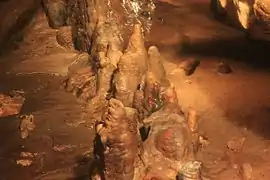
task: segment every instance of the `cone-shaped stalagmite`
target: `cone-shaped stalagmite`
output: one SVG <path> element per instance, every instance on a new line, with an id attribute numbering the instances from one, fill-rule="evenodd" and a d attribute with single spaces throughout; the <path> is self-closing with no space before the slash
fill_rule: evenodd
<path id="1" fill-rule="evenodd" d="M 145 73 L 147 69 L 147 53 L 145 49 L 144 42 L 141 30 L 141 25 L 137 24 L 134 27 L 134 31 L 129 41 L 128 46 L 120 60 L 118 64 L 118 70 L 115 75 L 114 82 L 115 82 L 116 94 L 115 93 L 116 99 L 117 99 L 122 101 L 125 106 L 132 107 L 133 103 L 134 95 L 134 93 L 142 82 L 144 78 Z"/>
<path id="2" fill-rule="evenodd" d="M 157 110 L 161 107 L 163 103 L 162 94 L 170 85 L 170 83 L 166 76 L 166 72 L 164 67 L 163 65 L 163 61 L 162 57 L 159 52 L 158 48 L 154 46 L 151 46 L 148 51 L 149 58 L 148 65 L 148 70 L 146 74 L 145 87 L 144 92 L 145 100 L 145 106 L 147 110 L 151 113 L 156 111 Z"/>
<path id="3" fill-rule="evenodd" d="M 167 75 L 165 69 L 163 65 L 163 59 L 157 47 L 155 46 L 150 46 L 148 50 L 149 59 L 148 64 L 148 71 L 154 73 L 155 77 L 155 79 L 163 85 L 168 86 L 169 84 L 169 82 L 165 75 Z"/>
<path id="4" fill-rule="evenodd" d="M 140 85 L 140 89 L 135 92 L 133 106 L 138 110 L 140 119 L 143 119 L 147 117 L 162 107 L 164 99 L 163 100 L 163 95 L 166 90 L 166 89 L 170 87 L 170 83 L 168 79 L 167 78 L 165 69 L 163 65 L 163 59 L 157 47 L 153 46 L 151 46 L 148 51 L 148 59 L 147 63 L 148 67 L 144 80 Z"/>
<path id="5" fill-rule="evenodd" d="M 98 129 L 98 133 L 105 149 L 103 153 L 104 159 L 104 175 L 106 180 L 114 179 L 121 180 L 132 180 L 134 175 L 134 167 L 138 151 L 138 138 L 137 125 L 136 120 L 131 118 L 136 116 L 131 116 L 127 117 L 127 114 L 133 114 L 129 110 L 125 108 L 121 101 L 114 99 L 110 99 L 109 104 L 108 111 L 106 112 L 104 122 L 104 126 Z"/>

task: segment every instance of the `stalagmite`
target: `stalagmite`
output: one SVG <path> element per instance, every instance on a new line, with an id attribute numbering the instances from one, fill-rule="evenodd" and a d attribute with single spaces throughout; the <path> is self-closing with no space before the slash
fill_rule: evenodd
<path id="1" fill-rule="evenodd" d="M 163 103 L 162 93 L 170 86 L 170 83 L 168 79 L 167 80 L 167 75 L 162 61 L 163 61 L 162 57 L 159 52 L 159 51 L 156 46 L 151 46 L 148 51 L 149 60 L 148 63 L 148 69 L 145 78 L 145 87 L 144 92 L 145 102 L 145 106 L 148 111 L 148 112 L 152 113 L 156 111 L 162 107 Z"/>
<path id="2" fill-rule="evenodd" d="M 138 152 L 138 144 L 137 125 L 136 120 L 131 118 L 131 116 L 127 117 L 127 114 L 124 106 L 120 101 L 112 98 L 109 102 L 109 106 L 104 121 L 104 126 L 97 132 L 100 136 L 101 141 L 104 147 L 104 173 L 105 179 L 132 180 L 134 175 L 134 167 L 136 160 Z"/>
<path id="3" fill-rule="evenodd" d="M 144 43 L 141 31 L 141 27 L 138 23 L 134 27 L 134 31 L 129 41 L 128 46 L 120 60 L 118 64 L 118 70 L 115 75 L 114 79 L 116 91 L 115 95 L 118 100 L 122 101 L 125 106 L 132 107 L 134 96 L 135 91 L 136 91 L 143 80 L 147 67 L 147 53 L 144 46 Z"/>
<path id="4" fill-rule="evenodd" d="M 163 86 L 169 86 L 169 82 L 166 76 L 167 76 L 167 74 L 163 65 L 163 58 L 160 53 L 157 47 L 155 46 L 150 46 L 148 50 L 149 59 L 148 64 L 148 71 L 149 71 L 155 74 L 155 79 L 160 82 Z"/>
<path id="5" fill-rule="evenodd" d="M 197 121 L 186 118 L 179 104 L 175 89 L 168 79 L 163 64 L 163 59 L 157 47 L 152 46 L 147 50 L 144 43 L 145 36 L 151 27 L 151 20 L 154 10 L 152 1 L 117 1 L 103 0 L 99 1 L 93 0 L 76 0 L 68 2 L 69 25 L 71 25 L 73 40 L 77 49 L 89 54 L 89 57 L 81 67 L 75 65 L 70 70 L 69 78 L 66 82 L 66 90 L 74 92 L 87 100 L 87 107 L 90 122 L 95 121 L 96 136 L 94 143 L 94 154 L 96 167 L 99 169 L 93 178 L 109 180 L 133 180 L 174 179 L 186 167 L 190 168 L 196 157 L 195 145 L 198 140 L 193 138 L 194 129 L 197 128 Z M 188 74 L 194 69 L 187 66 Z M 143 135 L 141 129 L 145 130 Z"/>

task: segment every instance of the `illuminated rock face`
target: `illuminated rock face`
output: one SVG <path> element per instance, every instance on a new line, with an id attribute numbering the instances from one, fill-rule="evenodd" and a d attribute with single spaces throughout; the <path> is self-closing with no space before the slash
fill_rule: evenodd
<path id="1" fill-rule="evenodd" d="M 268 27 L 269 29 L 270 23 L 270 1 L 266 0 L 257 0 L 254 5 L 253 8 L 254 6 L 254 13 L 256 17 L 257 21 L 258 21 L 266 27 Z"/>
<path id="2" fill-rule="evenodd" d="M 94 155 L 101 168 L 98 176 L 102 179 L 111 180 L 126 180 L 175 179 L 179 173 L 185 175 L 196 177 L 197 170 L 193 170 L 193 166 L 186 166 L 195 160 L 196 138 L 192 137 L 196 121 L 194 117 L 192 123 L 188 123 L 179 105 L 174 87 L 167 78 L 165 69 L 163 65 L 163 59 L 157 47 L 153 46 L 147 49 L 144 44 L 145 38 L 151 27 L 151 17 L 154 12 L 154 6 L 152 0 L 124 0 L 120 1 L 106 0 L 101 1 L 89 0 L 70 0 L 67 4 L 68 20 L 67 24 L 71 26 L 76 49 L 86 52 L 85 58 L 79 58 L 82 62 L 82 67 L 73 69 L 65 83 L 65 89 L 86 100 L 90 121 L 95 121 L 96 136 L 94 146 Z M 145 137 L 141 136 L 141 129 L 144 133 Z M 182 169 L 188 167 L 186 171 Z M 199 178 L 189 178 L 197 180 Z"/>
<path id="3" fill-rule="evenodd" d="M 118 70 L 106 72 L 110 72 L 107 77 L 113 77 L 111 84 L 107 83 L 107 88 L 97 93 L 111 93 L 111 96 L 103 99 L 106 103 L 100 108 L 102 103 L 99 96 L 94 97 L 90 103 L 89 109 L 97 109 L 92 114 L 96 113 L 96 139 L 95 154 L 96 160 L 102 164 L 103 171 L 99 174 L 106 179 L 131 180 L 138 180 L 165 179 L 163 180 L 175 179 L 179 173 L 185 176 L 194 177 L 189 179 L 199 180 L 199 168 L 193 170 L 193 166 L 185 166 L 190 163 L 192 164 L 195 160 L 198 138 L 192 134 L 196 131 L 196 118 L 191 118 L 190 122 L 185 117 L 179 105 L 174 87 L 166 77 L 166 72 L 163 66 L 162 58 L 157 47 L 153 46 L 146 51 L 143 40 L 141 25 L 137 24 L 133 26 L 133 32 L 129 40 L 126 48 L 116 63 L 106 55 L 108 64 L 116 64 Z M 139 133 L 141 128 L 147 131 L 150 126 L 150 130 L 145 141 Z M 100 59 L 101 65 L 101 70 L 107 63 Z M 115 91 L 109 92 L 110 85 Z M 99 52 L 98 55 L 108 54 Z M 98 77 L 105 77 L 98 74 Z M 98 42 L 106 42 L 106 40 Z M 102 78 L 105 80 L 109 78 Z"/>
<path id="4" fill-rule="evenodd" d="M 234 22 L 236 26 L 240 26 L 243 29 L 247 31 L 250 36 L 251 37 L 255 39 L 268 40 L 270 40 L 269 32 L 270 20 L 270 1 L 266 0 L 257 0 L 253 1 L 247 0 L 213 0 L 211 1 L 212 11 L 216 14 L 226 16 L 233 22 Z"/>

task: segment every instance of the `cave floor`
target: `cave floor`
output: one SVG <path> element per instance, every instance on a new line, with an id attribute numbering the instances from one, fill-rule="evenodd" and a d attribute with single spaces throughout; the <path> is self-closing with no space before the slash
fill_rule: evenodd
<path id="1" fill-rule="evenodd" d="M 157 13 L 151 34 L 147 39 L 147 43 L 155 45 L 159 48 L 165 60 L 164 64 L 170 79 L 176 87 L 180 104 L 185 112 L 190 106 L 198 112 L 200 132 L 208 139 L 209 143 L 199 152 L 198 157 L 205 165 L 208 175 L 215 180 L 241 180 L 241 169 L 250 163 L 252 169 L 252 178 L 258 180 L 270 180 L 270 130 L 270 87 L 269 54 L 262 50 L 267 44 L 250 44 L 245 40 L 242 32 L 215 21 L 211 16 L 206 0 L 182 0 L 160 0 L 157 4 Z M 39 179 L 61 180 L 66 179 L 83 179 L 84 174 L 87 170 L 85 163 L 91 156 L 93 133 L 92 122 L 87 121 L 87 113 L 85 109 L 72 94 L 66 93 L 60 86 L 68 65 L 76 55 L 58 46 L 55 39 L 55 31 L 49 28 L 43 13 L 39 12 L 27 32 L 24 38 L 14 44 L 12 52 L 2 55 L 0 62 L 0 92 L 5 92 L 22 89 L 25 93 L 26 100 L 21 113 L 33 114 L 36 121 L 36 127 L 26 140 L 21 140 L 18 128 L 20 121 L 14 116 L 0 119 L 1 124 L 0 129 L 1 148 L 0 153 L 0 180 L 13 180 L 17 179 L 32 180 L 38 174 L 50 172 L 51 176 Z M 179 70 L 179 62 L 192 58 L 197 58 L 202 62 L 193 75 L 184 77 Z M 32 158 L 33 164 L 29 167 L 22 167 L 16 164 L 21 152 L 37 153 L 36 157 Z M 233 69 L 233 73 L 221 75 L 217 73 L 217 67 L 220 61 L 227 61 Z M 182 47 L 183 35 L 189 37 L 189 46 Z"/>

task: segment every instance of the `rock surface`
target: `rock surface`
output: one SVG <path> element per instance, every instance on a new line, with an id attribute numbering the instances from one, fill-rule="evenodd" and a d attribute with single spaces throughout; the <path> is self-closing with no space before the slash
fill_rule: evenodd
<path id="1" fill-rule="evenodd" d="M 48 20 L 48 24 L 49 24 L 51 28 L 53 28 L 57 29 L 66 25 L 67 25 L 68 15 L 67 3 L 66 0 L 43 0 L 43 6 L 47 16 Z"/>
<path id="2" fill-rule="evenodd" d="M 12 115 L 16 115 L 19 114 L 24 103 L 25 99 L 21 94 L 14 91 L 11 96 L 3 95 L 5 94 L 0 94 L 0 117 L 4 117 Z"/>
<path id="3" fill-rule="evenodd" d="M 199 148 L 199 136 L 197 132 L 196 111 L 190 111 L 188 118 L 186 118 L 179 104 L 175 89 L 168 79 L 163 63 L 163 59 L 157 47 L 151 46 L 148 50 L 145 45 L 145 36 L 151 25 L 151 18 L 154 8 L 152 1 L 115 1 L 105 0 L 101 2 L 77 0 L 68 3 L 69 18 L 76 49 L 90 55 L 85 64 L 81 67 L 73 65 L 69 68 L 69 76 L 65 83 L 66 90 L 75 94 L 86 100 L 89 117 L 89 121 L 95 121 L 96 137 L 94 142 L 95 148 L 94 153 L 95 161 L 99 166 L 100 178 L 110 179 L 149 180 L 154 178 L 173 179 L 181 172 L 188 177 L 199 175 L 200 166 L 195 168 L 195 156 Z M 186 71 L 186 75 L 191 75 L 199 64 L 199 61 L 194 60 L 181 67 Z M 58 43 L 67 44 L 65 38 L 58 34 Z M 145 130 L 145 140 L 140 134 L 140 128 Z"/>
<path id="4" fill-rule="evenodd" d="M 1 2 L 0 11 L 1 12 L 0 17 L 1 24 L 0 27 L 0 49 L 2 50 L 4 47 L 5 43 L 6 43 L 11 39 L 15 39 L 23 35 L 23 30 L 32 19 L 35 13 L 39 7 L 41 0 L 28 0 L 17 2 L 19 1 L 13 0 L 9 0 L 2 3 Z"/>

